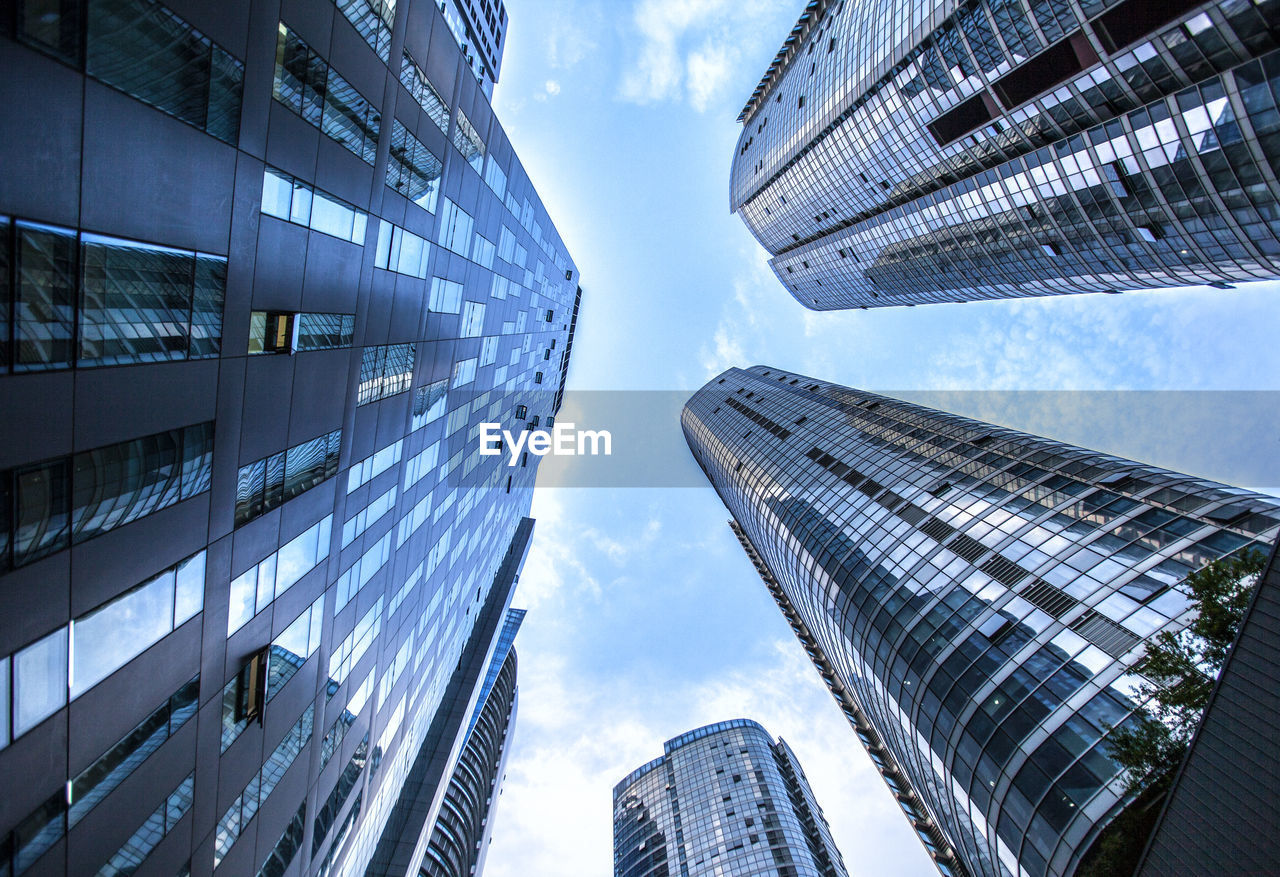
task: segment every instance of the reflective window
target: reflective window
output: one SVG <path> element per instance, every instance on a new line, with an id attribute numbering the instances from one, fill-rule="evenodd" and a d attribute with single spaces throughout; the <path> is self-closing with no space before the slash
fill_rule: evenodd
<path id="1" fill-rule="evenodd" d="M 347 492 L 349 494 L 401 460 L 403 444 L 403 440 L 399 440 L 360 461 L 351 465 L 348 471 L 348 479 Z"/>
<path id="2" fill-rule="evenodd" d="M 407 130 L 399 121 L 394 120 L 386 175 L 386 184 L 416 204 L 430 212 L 434 212 L 442 173 L 442 163 L 430 150 Z"/>
<path id="3" fill-rule="evenodd" d="M 326 558 L 329 554 L 332 519 L 331 514 L 296 537 L 231 581 L 228 621 L 228 637 Z"/>
<path id="4" fill-rule="evenodd" d="M 244 65 L 164 7 L 146 0 L 90 0 L 88 7 L 86 73 L 231 144 L 237 141 Z"/>
<path id="5" fill-rule="evenodd" d="M 450 199 L 444 197 L 440 217 L 438 242 L 450 250 L 466 258 L 470 258 L 471 235 L 474 223 L 471 215 L 462 210 Z"/>
<path id="6" fill-rule="evenodd" d="M 446 400 L 448 385 L 448 380 L 442 380 L 419 388 L 415 391 L 414 404 L 410 430 L 415 430 L 437 419 L 444 414 L 446 407 Z"/>
<path id="7" fill-rule="evenodd" d="M 79 67 L 81 60 L 81 27 L 84 20 L 84 68 L 89 75 L 233 145 L 237 141 L 244 65 L 165 7 L 147 0 L 41 0 L 19 4 L 18 35 L 21 40 Z"/>
<path id="8" fill-rule="evenodd" d="M 257 877 L 281 877 L 287 870 L 302 844 L 305 826 L 306 802 L 305 798 L 257 873 Z"/>
<path id="9" fill-rule="evenodd" d="M 370 165 L 374 164 L 380 128 L 380 112 L 291 30 L 282 21 L 279 26 L 273 95 L 275 99 L 295 112 Z"/>
<path id="10" fill-rule="evenodd" d="M 486 183 L 495 194 L 501 199 L 505 196 L 507 184 L 507 174 L 498 164 L 494 156 L 490 153 L 485 170 L 484 178 Z"/>
<path id="11" fill-rule="evenodd" d="M 384 62 L 388 62 L 392 29 L 395 16 L 396 5 L 395 0 L 335 0 L 338 8 L 357 31 Z"/>
<path id="12" fill-rule="evenodd" d="M 436 125 L 447 135 L 449 128 L 450 114 L 447 102 L 430 82 L 423 71 L 416 64 L 407 50 L 403 52 L 400 76 L 400 81 Z"/>
<path id="13" fill-rule="evenodd" d="M 347 203 L 273 168 L 266 168 L 264 175 L 262 213 L 358 244 L 363 245 L 367 226 L 368 215 Z"/>
<path id="14" fill-rule="evenodd" d="M 364 405 L 408 390 L 412 382 L 416 348 L 415 344 L 404 344 L 378 346 L 365 348 L 362 358 L 357 404 Z"/>
<path id="15" fill-rule="evenodd" d="M 20 736 L 63 706 L 67 698 L 68 651 L 68 633 L 66 628 L 62 628 L 12 655 L 13 681 L 12 719 L 14 738 Z"/>
<path id="16" fill-rule="evenodd" d="M 192 772 L 177 787 L 132 836 L 108 861 L 98 872 L 97 877 L 131 877 L 150 853 L 176 825 L 192 806 L 194 799 L 194 772 Z"/>
<path id="17" fill-rule="evenodd" d="M 430 243 L 423 238 L 385 220 L 381 220 L 375 260 L 375 267 L 423 279 L 428 276 L 428 259 L 430 251 Z"/>
<path id="18" fill-rule="evenodd" d="M 460 313 L 463 289 L 462 284 L 440 278 L 433 278 L 431 288 L 429 302 L 429 310 L 438 313 L 449 313 L 456 314 Z"/>
<path id="19" fill-rule="evenodd" d="M 484 142 L 475 128 L 459 107 L 457 111 L 457 116 L 453 139 L 454 144 L 467 162 L 478 173 L 482 173 L 486 151 Z"/>
<path id="20" fill-rule="evenodd" d="M 129 441 L 60 459 L 0 472 L 5 494 L 13 497 L 14 513 L 9 525 L 7 556 L 0 556 L 0 568 L 20 566 L 144 516 L 208 489 L 211 467 L 213 427 L 211 422 Z"/>
<path id="21" fill-rule="evenodd" d="M 237 486 L 235 525 L 239 526 L 260 516 L 331 477 L 337 473 L 342 431 L 339 429 L 240 468 Z"/>
<path id="22" fill-rule="evenodd" d="M 74 230 L 29 223 L 16 223 L 16 263 L 13 311 L 14 370 L 22 371 L 67 367 L 74 357 L 73 341 L 77 295 L 76 272 L 76 234 Z"/>
<path id="23" fill-rule="evenodd" d="M 477 369 L 477 358 L 470 358 L 456 362 L 453 371 L 451 386 L 456 388 L 470 383 L 474 380 Z"/>

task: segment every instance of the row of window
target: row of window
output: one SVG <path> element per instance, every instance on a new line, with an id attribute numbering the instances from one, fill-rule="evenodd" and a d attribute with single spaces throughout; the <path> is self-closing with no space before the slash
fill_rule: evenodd
<path id="1" fill-rule="evenodd" d="M 199 680 L 198 675 L 177 691 L 117 743 L 18 823 L 11 832 L 0 836 L 0 874 L 21 874 L 38 859 L 140 766 L 194 714 L 197 707 Z"/>
<path id="2" fill-rule="evenodd" d="M 379 111 L 294 32 L 281 21 L 278 34 L 273 97 L 370 165 L 374 165 L 381 121 Z"/>
<path id="3" fill-rule="evenodd" d="M 230 584 L 230 594 L 228 618 L 228 637 L 236 631 L 325 559 L 330 553 L 332 516 L 329 515 L 232 580 Z"/>
<path id="4" fill-rule="evenodd" d="M 412 343 L 403 344 L 366 347 L 363 352 L 357 399 L 357 405 L 365 405 L 408 390 L 412 381 L 417 346 Z"/>
<path id="5" fill-rule="evenodd" d="M 434 213 L 443 169 L 441 161 L 420 141 L 409 132 L 398 120 L 394 120 L 385 184 L 425 210 Z"/>
<path id="6" fill-rule="evenodd" d="M 374 267 L 422 279 L 428 278 L 428 263 L 431 246 L 427 240 L 383 219 L 380 223 Z"/>
<path id="7" fill-rule="evenodd" d="M 235 526 L 240 526 L 264 514 L 337 474 L 341 440 L 341 429 L 299 444 L 240 468 L 238 476 L 235 515 Z"/>
<path id="8" fill-rule="evenodd" d="M 0 217 L 0 371 L 25 371 L 204 358 L 219 354 L 227 265 L 224 257 Z"/>
<path id="9" fill-rule="evenodd" d="M 95 78 L 233 145 L 237 142 L 243 82 L 243 64 L 161 4 L 145 0 L 51 0 L 47 2 L 25 4 L 18 16 L 18 37 L 27 44 L 57 56 Z"/>
<path id="10" fill-rule="evenodd" d="M 278 170 L 268 167 L 264 173 L 264 179 L 261 212 L 265 214 L 364 246 L 368 215 L 348 203 Z"/>
<path id="11" fill-rule="evenodd" d="M 249 355 L 268 353 L 291 353 L 319 350 L 346 348 L 352 346 L 355 318 L 354 314 L 329 313 L 300 313 L 276 311 L 251 311 L 248 350 Z"/>
<path id="12" fill-rule="evenodd" d="M 211 421 L 0 472 L 0 571 L 27 564 L 208 490 L 212 463 L 213 425 Z"/>
<path id="13" fill-rule="evenodd" d="M 205 551 L 200 552 L 9 656 L 0 659 L 0 746 L 6 745 L 100 682 L 203 609 Z"/>

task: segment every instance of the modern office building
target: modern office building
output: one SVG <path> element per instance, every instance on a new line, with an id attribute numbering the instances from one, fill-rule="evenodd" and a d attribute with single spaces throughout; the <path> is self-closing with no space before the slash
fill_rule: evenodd
<path id="1" fill-rule="evenodd" d="M 677 877 L 692 874 L 719 874 L 749 877 L 847 877 L 848 873 L 804 773 L 789 746 L 780 737 L 775 743 L 762 725 L 747 719 L 735 719 L 697 728 L 666 741 L 663 755 L 636 769 L 614 787 L 614 877 Z"/>
<path id="2" fill-rule="evenodd" d="M 1178 583 L 1206 562 L 1253 546 L 1268 546 L 1280 531 L 1280 506 L 1267 497 L 768 367 L 729 370 L 700 389 L 685 406 L 682 425 L 694 456 L 730 511 L 738 536 L 942 874 L 1071 875 L 1125 802 L 1119 770 L 1109 754 L 1108 735 L 1129 716 L 1145 639 L 1185 624 L 1190 606 Z"/>
<path id="3" fill-rule="evenodd" d="M 978 0 L 966 3 L 931 0 L 811 0 L 740 114 L 742 129 L 731 170 L 730 205 L 772 257 L 769 263 L 786 288 L 807 308 L 826 310 L 1207 284 L 1217 286 L 1280 275 L 1280 111 L 1279 1 L 1275 0 Z"/>
<path id="4" fill-rule="evenodd" d="M 509 609 L 470 721 L 462 753 L 455 768 L 433 831 L 420 873 L 425 877 L 467 877 L 481 874 L 492 831 L 492 816 L 499 795 L 517 708 L 517 656 L 512 644 L 527 611 L 518 609 Z"/>
<path id="5" fill-rule="evenodd" d="M 519 467 L 478 453 L 475 424 L 494 420 L 510 430 L 552 419 L 579 296 L 575 269 L 436 0 L 165 0 L 23 0 L 0 12 L 0 165 L 0 741 L 0 876 L 79 874 L 417 874 L 454 768 L 532 535 L 528 512 L 538 457 Z"/>
<path id="6" fill-rule="evenodd" d="M 1280 818 L 1273 803 L 1280 794 L 1280 741 L 1274 731 L 1280 724 L 1280 572 L 1280 547 L 1274 549 L 1203 716 L 1136 874 L 1140 877 L 1200 873 L 1267 874 L 1280 862 Z"/>

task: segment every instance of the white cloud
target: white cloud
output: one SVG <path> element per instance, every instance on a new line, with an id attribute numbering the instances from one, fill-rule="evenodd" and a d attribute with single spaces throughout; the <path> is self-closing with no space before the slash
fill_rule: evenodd
<path id="1" fill-rule="evenodd" d="M 548 95 L 557 95 L 561 92 L 561 87 L 558 81 L 554 80 L 548 80 L 545 84 L 545 90 Z"/>
<path id="2" fill-rule="evenodd" d="M 730 0 L 640 0 L 634 9 L 630 25 L 633 30 L 632 40 L 637 47 L 630 64 L 623 72 L 618 94 L 625 100 L 640 104 L 687 100 L 694 109 L 704 113 L 717 98 L 726 97 L 731 84 L 752 80 L 744 65 L 745 59 L 758 53 L 762 41 L 779 32 L 779 8 L 764 0 L 737 2 Z"/>

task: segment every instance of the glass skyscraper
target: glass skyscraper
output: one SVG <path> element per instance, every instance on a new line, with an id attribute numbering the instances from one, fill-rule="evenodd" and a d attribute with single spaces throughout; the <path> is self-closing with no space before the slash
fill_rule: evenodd
<path id="1" fill-rule="evenodd" d="M 742 129 L 731 170 L 730 205 L 772 257 L 770 264 L 782 283 L 806 308 L 825 310 L 1204 284 L 1219 285 L 1280 275 L 1280 110 L 1279 1 L 1275 0 L 985 0 L 963 4 L 931 0 L 816 0 L 810 2 L 741 113 Z"/>
<path id="2" fill-rule="evenodd" d="M 526 614 L 525 610 L 509 609 L 489 664 L 467 731 L 462 752 L 455 768 L 420 871 L 422 877 L 469 877 L 481 874 L 492 830 L 492 814 L 499 794 L 517 708 L 517 658 L 513 642 Z"/>
<path id="3" fill-rule="evenodd" d="M 687 877 L 691 874 L 723 874 L 738 877 L 849 877 L 804 773 L 789 746 L 781 738 L 775 743 L 761 725 L 748 719 L 735 719 L 697 728 L 665 742 L 663 755 L 636 769 L 614 787 L 614 877 Z"/>
<path id="4" fill-rule="evenodd" d="M 488 101 L 484 85 L 436 0 L 303 0 L 277 5 L 239 0 L 55 0 L 4 4 L 0 17 L 0 132 L 0 672 L 0 875 L 127 874 L 416 874 L 467 731 L 533 530 L 527 515 L 539 457 L 519 466 L 479 454 L 476 423 L 497 421 L 510 430 L 552 422 L 563 385 L 579 290 L 576 269 Z M 493 11 L 489 0 L 450 9 Z"/>
<path id="5" fill-rule="evenodd" d="M 1186 624 L 1190 603 L 1177 586 L 1207 561 L 1272 542 L 1280 531 L 1280 505 L 1259 495 L 772 368 L 729 369 L 690 398 L 681 417 L 691 451 L 733 516 L 735 531 L 904 811 L 944 875 L 1071 875 L 1125 801 L 1119 770 L 1109 754 L 1108 735 L 1129 717 L 1146 639 Z"/>

